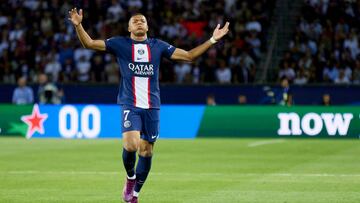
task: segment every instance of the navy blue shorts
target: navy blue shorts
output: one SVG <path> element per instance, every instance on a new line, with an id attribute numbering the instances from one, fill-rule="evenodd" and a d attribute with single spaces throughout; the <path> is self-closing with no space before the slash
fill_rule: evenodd
<path id="1" fill-rule="evenodd" d="M 160 110 L 158 109 L 143 109 L 130 106 L 123 105 L 122 108 L 122 133 L 129 131 L 140 131 L 140 133 L 141 139 L 145 140 L 151 143 L 155 142 L 159 135 Z"/>

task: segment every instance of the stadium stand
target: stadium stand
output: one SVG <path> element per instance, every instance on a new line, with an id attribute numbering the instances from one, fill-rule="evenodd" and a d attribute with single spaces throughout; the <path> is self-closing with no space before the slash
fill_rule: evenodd
<path id="1" fill-rule="evenodd" d="M 205 83 L 223 83 L 223 75 L 227 75 L 225 83 L 253 83 L 261 55 L 266 48 L 266 36 L 275 0 L 270 1 L 262 0 L 245 1 L 225 0 L 218 1 L 200 0 L 193 1 L 187 0 L 183 1 L 171 0 L 151 1 L 131 0 L 76 1 L 76 5 L 71 1 L 50 1 L 26 0 L 22 1 L 10 0 L 0 5 L 0 82 L 14 84 L 18 78 L 23 76 L 27 77 L 29 82 L 37 83 L 37 78 L 40 73 L 47 73 L 51 81 L 65 83 L 73 82 L 92 83 L 99 82 L 116 83 L 119 78 L 113 75 L 118 73 L 114 66 L 114 59 L 108 54 L 96 53 L 82 48 L 68 19 L 68 11 L 74 7 L 83 8 L 85 13 L 83 25 L 93 38 L 105 39 L 117 35 L 128 35 L 127 24 L 130 15 L 137 12 L 143 13 L 147 16 L 150 29 L 149 36 L 160 38 L 178 47 L 189 49 L 208 39 L 217 23 L 223 24 L 228 19 L 231 23 L 231 34 L 215 48 L 210 50 L 194 64 L 178 64 L 164 60 L 162 65 L 160 81 L 170 83 L 188 83 L 192 84 Z"/>
<path id="2" fill-rule="evenodd" d="M 330 1 L 308 0 L 302 8 L 302 15 L 299 17 L 295 33 L 289 44 L 289 48 L 282 59 L 280 65 L 280 69 L 278 73 L 278 78 L 286 77 L 295 84 L 322 83 L 345 84 L 359 84 L 360 80 L 360 59 L 359 38 L 360 2 L 352 1 Z"/>

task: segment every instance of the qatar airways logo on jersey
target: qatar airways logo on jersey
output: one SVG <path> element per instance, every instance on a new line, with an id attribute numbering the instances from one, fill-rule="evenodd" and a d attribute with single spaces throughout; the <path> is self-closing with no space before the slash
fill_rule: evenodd
<path id="1" fill-rule="evenodd" d="M 154 75 L 154 71 L 153 64 L 137 64 L 129 63 L 128 66 L 130 70 L 134 72 L 134 74 L 138 75 L 147 76 Z"/>

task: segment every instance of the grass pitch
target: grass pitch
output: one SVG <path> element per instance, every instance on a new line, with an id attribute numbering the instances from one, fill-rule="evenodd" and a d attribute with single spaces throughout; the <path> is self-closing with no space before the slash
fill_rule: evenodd
<path id="1" fill-rule="evenodd" d="M 195 140 L 160 140 L 156 143 L 152 170 L 140 196 L 140 202 L 149 203 L 179 203 L 202 202 L 231 203 L 240 202 L 263 203 L 268 202 L 279 203 L 302 203 L 360 202 L 360 140 L 304 140 L 244 139 L 197 139 Z M 22 138 L 9 138 L 0 138 L 0 202 L 42 202 L 46 203 L 57 202 L 105 202 L 122 202 L 121 193 L 125 175 L 121 160 L 122 146 L 120 140 L 70 140 L 40 139 L 26 140 Z"/>

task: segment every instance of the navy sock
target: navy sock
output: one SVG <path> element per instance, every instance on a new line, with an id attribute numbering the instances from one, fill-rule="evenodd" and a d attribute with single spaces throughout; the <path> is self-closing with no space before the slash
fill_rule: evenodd
<path id="1" fill-rule="evenodd" d="M 123 148 L 123 155 L 122 153 L 123 163 L 128 177 L 133 177 L 135 175 L 134 166 L 135 168 L 136 156 L 136 152 L 130 152 Z"/>
<path id="2" fill-rule="evenodd" d="M 143 185 L 144 184 L 147 177 L 151 168 L 151 163 L 152 157 L 143 157 L 139 155 L 139 160 L 136 169 L 136 183 L 134 191 L 139 193 Z"/>

